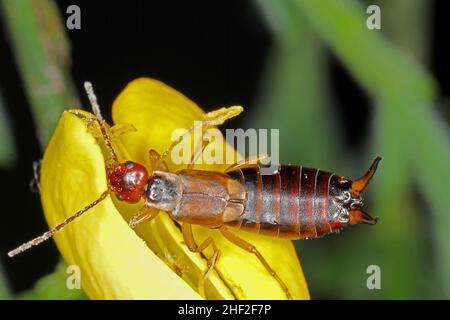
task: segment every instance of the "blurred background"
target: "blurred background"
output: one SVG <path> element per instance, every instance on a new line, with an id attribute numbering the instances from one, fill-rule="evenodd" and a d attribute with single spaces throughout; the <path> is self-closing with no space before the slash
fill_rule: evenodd
<path id="1" fill-rule="evenodd" d="M 130 80 L 142 76 L 154 77 L 172 86 L 208 110 L 234 104 L 246 106 L 246 112 L 222 128 L 280 128 L 281 162 L 317 167 L 355 179 L 363 174 L 376 154 L 384 157 L 379 170 L 366 194 L 366 211 L 381 218 L 376 227 L 363 226 L 321 239 L 295 242 L 314 299 L 429 299 L 450 298 L 450 200 L 448 183 L 450 179 L 450 78 L 446 32 L 448 25 L 449 1 L 409 0 L 358 1 L 354 0 L 287 0 L 166 2 L 157 4 L 142 0 L 108 2 L 52 0 L 0 0 L 0 193 L 2 197 L 0 231 L 0 299 L 29 298 L 85 298 L 82 292 L 63 289 L 66 275 L 55 246 L 51 241 L 15 259 L 8 259 L 6 253 L 10 249 L 47 229 L 38 195 L 30 184 L 33 178 L 33 162 L 41 158 L 47 142 L 61 113 L 70 107 L 87 105 L 82 89 L 83 80 L 92 81 L 105 114 L 117 95 Z M 67 8 L 74 3 L 81 9 L 81 29 L 66 29 Z M 381 271 L 381 290 L 369 290 L 366 285 L 369 265 L 378 265 Z M 377 4 L 381 11 L 381 29 L 367 29 L 367 6 Z"/>

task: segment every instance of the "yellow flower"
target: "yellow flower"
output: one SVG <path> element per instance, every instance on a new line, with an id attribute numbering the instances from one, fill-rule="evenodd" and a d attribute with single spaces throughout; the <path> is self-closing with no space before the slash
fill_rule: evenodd
<path id="1" fill-rule="evenodd" d="M 80 218 L 55 235 L 57 246 L 68 264 L 79 266 L 81 271 L 81 285 L 91 299 L 202 299 L 197 284 L 206 266 L 206 259 L 212 252 L 207 249 L 203 255 L 190 252 L 185 244 L 178 225 L 163 212 L 152 221 L 139 226 L 133 231 L 127 224 L 128 219 L 137 212 L 142 203 L 134 205 L 124 204 L 111 195 Z M 100 141 L 92 133 L 88 119 L 94 117 L 89 113 L 78 110 L 64 113 L 44 155 L 41 174 L 42 201 L 48 225 L 52 227 L 97 198 L 107 189 L 104 155 Z M 173 129 L 192 127 L 194 120 L 200 120 L 205 114 L 198 106 L 178 92 L 156 80 L 141 78 L 130 83 L 114 102 L 112 115 L 115 124 L 132 124 L 137 130 L 112 139 L 120 160 L 132 160 L 148 166 L 148 150 L 154 149 L 161 153 L 170 145 Z M 205 281 L 205 296 L 210 299 L 286 299 L 285 295 L 280 286 L 255 257 L 227 241 L 217 230 L 194 227 L 194 236 L 198 244 L 208 236 L 212 236 L 222 253 L 215 269 Z M 293 246 L 290 241 L 251 234 L 232 230 L 236 234 L 250 242 L 257 247 L 286 284 L 295 299 L 309 299 L 309 294 L 302 270 Z M 220 166 L 197 166 L 202 169 L 221 170 Z"/>

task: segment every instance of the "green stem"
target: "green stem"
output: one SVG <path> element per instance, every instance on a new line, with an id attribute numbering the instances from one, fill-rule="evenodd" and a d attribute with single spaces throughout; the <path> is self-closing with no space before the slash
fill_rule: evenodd
<path id="1" fill-rule="evenodd" d="M 15 163 L 16 157 L 16 153 L 13 136 L 9 122 L 9 118 L 7 113 L 5 109 L 4 102 L 0 91 L 0 167 L 8 167 Z"/>
<path id="2" fill-rule="evenodd" d="M 258 4 L 274 36 L 274 44 L 268 56 L 266 69 L 262 77 L 261 93 L 256 103 L 258 111 L 249 124 L 251 127 L 280 128 L 280 160 L 286 163 L 291 162 L 330 168 L 336 154 L 336 150 L 341 142 L 339 135 L 333 127 L 331 119 L 327 116 L 330 112 L 330 99 L 327 80 L 327 66 L 328 59 L 324 46 L 312 28 L 305 21 L 304 17 L 296 10 L 292 1 L 283 1 L 259 0 Z M 301 138 L 308 136 L 312 137 L 309 139 Z"/>
<path id="3" fill-rule="evenodd" d="M 38 139 L 44 149 L 52 134 L 61 113 L 71 107 L 79 105 L 75 87 L 71 81 L 70 68 L 70 47 L 65 32 L 64 24 L 60 16 L 54 0 L 0 0 L 0 8 L 15 58 L 31 107 L 37 130 Z M 80 290 L 72 291 L 62 288 L 65 283 L 64 269 L 60 265 L 55 273 L 40 280 L 35 289 L 22 297 L 40 299 L 45 298 L 60 299 L 85 297 Z"/>
<path id="4" fill-rule="evenodd" d="M 65 36 L 65 30 L 55 3 L 51 0 L 1 0 L 0 3 L 15 57 L 32 109 L 38 132 L 38 136 L 43 147 L 45 146 L 51 135 L 62 112 L 69 107 L 78 104 L 73 84 L 71 83 L 69 73 L 69 46 Z"/>
<path id="5" fill-rule="evenodd" d="M 4 300 L 12 298 L 11 297 L 10 291 L 7 283 L 1 266 L 0 267 L 0 300 Z"/>

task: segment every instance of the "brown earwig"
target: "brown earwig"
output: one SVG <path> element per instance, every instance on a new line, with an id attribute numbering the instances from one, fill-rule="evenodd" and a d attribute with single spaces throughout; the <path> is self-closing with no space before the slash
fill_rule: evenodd
<path id="1" fill-rule="evenodd" d="M 208 260 L 208 267 L 201 278 L 201 284 L 216 265 L 220 252 L 210 237 L 197 246 L 192 233 L 191 224 L 218 229 L 229 241 L 255 255 L 280 285 L 287 297 L 291 298 L 288 288 L 254 246 L 230 232 L 228 228 L 240 229 L 256 233 L 295 240 L 315 238 L 343 229 L 346 225 L 367 224 L 374 225 L 378 221 L 362 210 L 363 202 L 361 195 L 373 176 L 381 159 L 377 157 L 365 175 L 354 181 L 325 171 L 297 166 L 280 166 L 273 175 L 263 175 L 257 160 L 262 160 L 266 155 L 248 158 L 231 166 L 223 173 L 193 169 L 194 164 L 209 141 L 203 141 L 203 149 L 194 154 L 188 167 L 175 173 L 170 173 L 164 158 L 177 143 L 194 129 L 190 130 L 171 145 L 162 155 L 151 149 L 149 153 L 151 168 L 150 172 L 141 164 L 129 161 L 120 162 L 114 150 L 91 84 L 86 82 L 85 87 L 104 140 L 111 157 L 106 167 L 109 188 L 96 200 L 83 208 L 49 231 L 9 252 L 8 256 L 12 257 L 50 238 L 68 224 L 99 203 L 112 193 L 120 200 L 133 204 L 144 198 L 145 204 L 129 222 L 130 227 L 134 228 L 139 224 L 152 220 L 161 211 L 167 212 L 171 218 L 181 224 L 185 243 L 192 252 L 201 252 L 211 245 L 215 252 Z M 226 118 L 219 115 L 215 118 L 208 113 L 201 124 L 210 127 L 223 123 Z M 228 118 L 237 115 L 240 111 L 229 110 Z"/>

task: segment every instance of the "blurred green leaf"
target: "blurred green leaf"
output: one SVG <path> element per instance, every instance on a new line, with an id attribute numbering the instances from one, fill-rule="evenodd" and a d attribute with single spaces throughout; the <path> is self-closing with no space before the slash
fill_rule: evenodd
<path id="1" fill-rule="evenodd" d="M 53 0 L 0 0 L 0 7 L 4 24 L 6 28 L 16 61 L 32 111 L 36 125 L 38 137 L 42 147 L 45 147 L 51 135 L 62 112 L 79 104 L 76 94 L 75 87 L 71 81 L 70 68 L 69 43 L 66 36 L 64 23 L 61 19 L 57 6 Z M 75 299 L 86 298 L 82 290 L 67 290 L 66 285 L 67 276 L 64 265 L 60 264 L 54 274 L 48 276 L 40 280 L 33 290 L 21 296 L 22 299 Z"/>
<path id="2" fill-rule="evenodd" d="M 69 63 L 69 48 L 68 43 L 65 39 L 65 29 L 56 6 L 53 0 L 1 0 L 0 4 L 14 53 L 31 106 L 38 131 L 38 135 L 42 146 L 45 146 L 53 131 L 57 121 L 63 111 L 72 106 L 78 105 L 74 87 L 70 80 Z"/>
<path id="3" fill-rule="evenodd" d="M 341 138 L 333 126 L 332 117 L 324 118 L 323 115 L 331 112 L 327 78 L 328 58 L 324 47 L 320 40 L 295 7 L 292 1 L 282 1 L 261 0 L 257 1 L 274 35 L 274 43 L 268 57 L 266 69 L 263 74 L 260 94 L 256 103 L 258 112 L 252 115 L 249 126 L 263 128 L 280 128 L 280 161 L 308 164 L 328 168 L 333 161 L 334 150 L 341 144 Z"/>
<path id="4" fill-rule="evenodd" d="M 1 265 L 0 266 L 0 300 L 10 299 L 11 297 L 11 296 L 6 279 L 4 276 L 4 274 Z"/>
<path id="5" fill-rule="evenodd" d="M 16 152 L 14 144 L 13 136 L 11 131 L 11 127 L 9 123 L 9 118 L 6 112 L 2 96 L 0 91 L 0 166 L 3 167 L 11 166 L 15 162 L 16 158 Z"/>
<path id="6" fill-rule="evenodd" d="M 405 259 L 402 266 L 409 269 L 398 270 L 393 274 L 403 277 L 403 286 L 408 280 L 417 281 L 420 275 L 411 270 L 420 264 L 416 257 L 409 259 L 421 246 L 420 236 L 422 230 L 416 218 L 408 213 L 408 202 L 401 206 L 402 200 L 409 201 L 404 195 L 410 191 L 404 189 L 412 176 L 417 181 L 434 214 L 433 218 L 440 261 L 442 283 L 450 283 L 450 277 L 446 271 L 450 269 L 450 234 L 446 231 L 450 225 L 450 199 L 447 195 L 447 181 L 450 181 L 450 171 L 448 167 L 450 160 L 450 135 L 445 124 L 432 107 L 435 96 L 434 81 L 411 57 L 381 36 L 380 32 L 366 28 L 365 8 L 359 5 L 356 1 L 348 0 L 337 1 L 329 0 L 318 1 L 296 0 L 298 7 L 309 19 L 316 29 L 358 81 L 378 104 L 376 130 L 377 148 L 385 158 L 382 167 L 383 174 L 376 179 L 377 202 L 382 204 L 384 220 L 393 219 L 387 224 L 392 230 L 383 234 L 391 235 L 390 241 L 384 245 L 397 246 L 401 240 L 405 246 L 396 248 L 398 255 Z M 406 241 L 400 237 L 404 228 L 411 230 Z M 403 289 L 400 297 L 408 297 L 416 293 Z M 404 252 L 410 247 L 411 252 Z M 394 261 L 402 261 L 398 258 Z"/>
<path id="7" fill-rule="evenodd" d="M 431 50 L 431 44 L 432 38 L 430 35 L 432 27 L 430 23 L 433 5 L 432 1 L 426 0 L 397 0 L 393 1 L 387 0 L 365 0 L 366 5 L 376 4 L 380 6 L 382 12 L 381 17 L 383 34 L 391 40 L 400 48 L 412 54 L 416 60 L 424 64 L 429 63 L 429 54 Z"/>
<path id="8" fill-rule="evenodd" d="M 66 272 L 67 266 L 64 262 L 60 262 L 53 273 L 47 276 L 40 279 L 33 289 L 29 291 L 18 296 L 19 299 L 26 300 L 69 300 L 88 299 L 83 290 L 79 289 L 68 289 L 66 283 L 67 280 L 70 275 Z"/>

